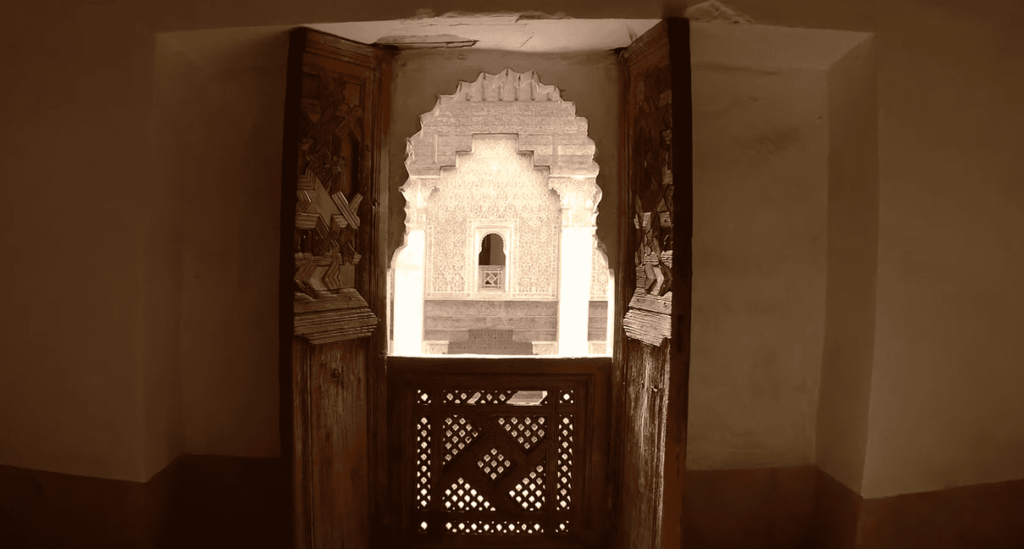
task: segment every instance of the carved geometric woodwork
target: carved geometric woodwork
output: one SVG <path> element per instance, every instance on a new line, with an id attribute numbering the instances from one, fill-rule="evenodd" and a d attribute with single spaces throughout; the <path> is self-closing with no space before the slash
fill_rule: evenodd
<path id="1" fill-rule="evenodd" d="M 577 547 L 591 532 L 581 531 L 596 507 L 587 504 L 586 494 L 597 488 L 587 482 L 600 482 L 601 475 L 593 471 L 595 429 L 607 429 L 600 423 L 594 374 L 496 373 L 488 360 L 460 368 L 457 374 L 434 362 L 420 362 L 415 359 L 395 359 L 394 368 L 389 367 L 389 405 L 392 409 L 391 448 L 400 451 L 394 462 L 396 504 L 401 507 L 401 543 L 419 547 L 438 547 L 511 543 L 516 537 L 542 547 Z"/>
<path id="2" fill-rule="evenodd" d="M 385 312 L 387 271 L 385 265 L 387 197 L 384 166 L 388 115 L 391 52 L 300 27 L 290 33 L 285 110 L 281 239 L 282 246 L 281 305 L 286 323 L 282 325 L 282 435 L 292 480 L 291 504 L 294 548 L 370 546 L 383 529 L 386 505 L 378 487 L 386 484 L 386 382 L 383 360 L 387 340 L 377 327 L 377 315 Z"/>
<path id="3" fill-rule="evenodd" d="M 297 105 L 289 105 L 292 115 L 298 117 L 298 141 L 287 146 L 297 147 L 294 242 L 294 295 L 295 333 L 315 344 L 370 336 L 378 322 L 376 316 L 358 289 L 360 263 L 366 251 L 366 237 L 360 234 L 363 219 L 369 214 L 364 196 L 373 186 L 373 148 L 379 140 L 376 109 L 380 109 L 378 71 L 374 71 L 374 60 L 348 55 L 312 34 L 302 58 L 301 93 Z"/>
<path id="4" fill-rule="evenodd" d="M 623 320 L 623 327 L 627 337 L 658 348 L 664 340 L 671 337 L 671 326 L 673 229 L 672 118 L 671 68 L 666 48 L 664 55 L 642 55 L 632 60 L 629 70 L 628 92 L 624 98 L 626 123 L 626 148 L 629 152 L 626 186 L 630 203 L 632 230 L 626 247 L 633 258 L 635 290 Z"/>

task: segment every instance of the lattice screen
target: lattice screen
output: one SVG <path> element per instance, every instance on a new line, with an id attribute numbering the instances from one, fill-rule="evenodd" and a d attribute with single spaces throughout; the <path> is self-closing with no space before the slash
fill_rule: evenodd
<path id="1" fill-rule="evenodd" d="M 408 426 L 406 441 L 414 447 L 413 458 L 407 465 L 413 470 L 407 490 L 412 532 L 434 536 L 521 536 L 566 538 L 575 535 L 572 526 L 579 515 L 573 496 L 580 488 L 574 469 L 581 442 L 582 400 L 588 389 L 585 383 L 563 379 L 520 389 L 492 389 L 457 386 L 471 378 L 447 381 L 447 386 L 417 388 L 404 395 Z"/>

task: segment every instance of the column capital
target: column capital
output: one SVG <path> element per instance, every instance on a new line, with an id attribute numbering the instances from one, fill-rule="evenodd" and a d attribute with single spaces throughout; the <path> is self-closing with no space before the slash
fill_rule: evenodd
<path id="1" fill-rule="evenodd" d="M 439 182 L 439 177 L 433 177 L 411 176 L 403 186 L 399 189 L 406 201 L 405 209 L 406 217 L 406 225 L 410 230 L 423 229 L 426 225 L 426 212 L 427 200 Z"/>
<path id="2" fill-rule="evenodd" d="M 596 176 L 551 176 L 548 180 L 548 186 L 559 194 L 562 212 L 562 228 L 579 227 L 596 228 L 597 206 L 602 197 L 602 191 L 596 182 Z"/>

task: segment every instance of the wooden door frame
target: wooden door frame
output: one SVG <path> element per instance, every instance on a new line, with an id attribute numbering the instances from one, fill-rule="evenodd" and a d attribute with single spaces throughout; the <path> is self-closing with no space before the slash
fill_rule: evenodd
<path id="1" fill-rule="evenodd" d="M 674 203 L 673 322 L 673 336 L 663 452 L 663 498 L 661 512 L 660 547 L 667 548 L 683 547 L 685 508 L 685 461 L 690 339 L 690 299 L 692 268 L 692 110 L 673 108 L 672 127 L 691 131 L 675 131 L 672 146 L 674 182 L 677 186 Z M 367 257 L 368 269 L 377 269 L 386 276 L 368 276 L 366 300 L 382 321 L 367 342 L 367 448 L 369 487 L 386 486 L 388 478 L 388 459 L 386 383 L 387 349 L 387 304 L 388 142 L 389 114 L 385 108 L 378 126 L 384 136 L 373 150 L 376 159 L 371 184 L 373 191 L 367 193 L 377 214 L 370 238 L 375 248 Z M 290 110 L 285 112 L 280 248 L 279 341 L 280 430 L 283 462 L 290 476 L 295 469 L 296 435 L 292 357 L 294 282 L 294 258 L 291 244 L 294 236 L 295 212 L 291 205 L 295 195 L 298 151 L 289 145 L 298 140 L 300 118 Z M 291 109 L 295 97 L 301 96 L 301 61 L 308 28 L 291 31 L 285 104 Z M 371 489 L 369 493 L 370 545 L 377 546 L 385 539 L 388 530 L 398 526 L 389 520 L 387 491 Z M 670 58 L 685 61 L 689 67 L 689 21 L 681 18 L 669 18 L 663 22 L 670 37 Z M 628 299 L 623 298 L 621 260 L 616 295 L 614 372 L 621 368 L 623 332 L 622 319 Z M 691 105 L 690 70 L 672 72 L 672 85 L 675 105 Z M 285 501 L 290 511 L 290 539 L 296 540 L 296 508 L 299 479 L 293 478 Z M 380 82 L 381 98 L 390 104 L 391 77 L 389 61 L 384 67 Z M 612 479 L 610 502 L 618 497 L 619 488 Z M 355 43 L 325 34 L 346 48 Z M 609 461 L 609 473 L 621 464 Z M 626 177 L 620 173 L 620 185 L 627 186 Z M 359 48 L 381 49 L 359 44 Z"/>
<path id="2" fill-rule="evenodd" d="M 672 111 L 673 137 L 672 145 L 674 193 L 673 260 L 673 338 L 668 390 L 663 463 L 663 492 L 661 530 L 659 536 L 661 549 L 680 549 L 685 546 L 685 508 L 686 488 L 685 483 L 692 300 L 693 168 L 690 24 L 686 18 L 667 18 L 666 23 L 669 37 L 670 57 L 673 63 L 685 62 L 686 70 L 672 70 L 673 107 Z"/>

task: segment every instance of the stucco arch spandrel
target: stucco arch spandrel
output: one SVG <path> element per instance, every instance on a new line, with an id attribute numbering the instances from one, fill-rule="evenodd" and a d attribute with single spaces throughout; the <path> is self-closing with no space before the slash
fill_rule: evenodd
<path id="1" fill-rule="evenodd" d="M 588 136 L 588 121 L 577 115 L 574 102 L 562 100 L 558 87 L 542 84 L 534 71 L 520 73 L 507 69 L 497 74 L 481 73 L 474 82 L 461 82 L 453 95 L 440 95 L 434 109 L 420 116 L 421 130 L 407 141 L 406 167 L 410 178 L 400 189 L 406 199 L 406 226 L 422 226 L 427 199 L 439 182 L 442 168 L 455 168 L 459 154 L 472 152 L 473 134 L 516 134 L 518 152 L 532 155 L 532 166 L 548 168 L 551 188 L 558 192 L 564 209 L 563 220 L 567 226 L 595 226 L 597 206 L 601 198 L 601 191 L 595 182 L 599 168 L 594 160 L 595 144 Z"/>

